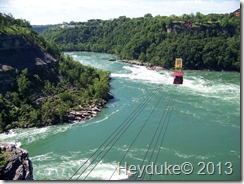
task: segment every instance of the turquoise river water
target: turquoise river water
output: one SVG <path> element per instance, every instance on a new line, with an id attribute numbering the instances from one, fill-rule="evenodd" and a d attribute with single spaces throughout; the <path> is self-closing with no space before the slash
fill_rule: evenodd
<path id="1" fill-rule="evenodd" d="M 117 180 L 121 179 L 140 180 L 240 180 L 240 74 L 232 72 L 186 71 L 183 85 L 173 85 L 172 71 L 153 71 L 141 66 L 130 65 L 119 61 L 108 61 L 117 56 L 108 54 L 81 52 L 69 52 L 68 54 L 81 63 L 111 72 L 111 91 L 115 98 L 109 102 L 105 108 L 94 118 L 88 121 L 41 128 L 21 129 L 14 130 L 9 134 L 0 134 L 0 141 L 13 142 L 28 150 L 34 169 L 34 179 L 39 180 L 47 179 L 54 180 L 82 179 L 95 180 Z M 140 175 L 139 168 L 144 168 L 148 173 Z M 112 134 L 111 139 L 105 142 Z M 154 176 L 151 175 L 154 170 Z"/>

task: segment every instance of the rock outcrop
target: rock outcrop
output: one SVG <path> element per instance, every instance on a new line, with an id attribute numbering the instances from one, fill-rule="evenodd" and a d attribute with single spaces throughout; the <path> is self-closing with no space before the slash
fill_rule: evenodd
<path id="1" fill-rule="evenodd" d="M 15 69 L 22 70 L 25 68 L 32 69 L 37 67 L 35 66 L 45 65 L 56 64 L 57 60 L 51 56 L 51 55 L 46 52 L 38 45 L 32 40 L 32 41 L 29 40 L 23 36 L 19 35 L 1 35 L 0 40 L 0 71 L 3 70 L 7 66 L 11 67 Z"/>
<path id="2" fill-rule="evenodd" d="M 152 70 L 164 70 L 166 69 L 161 66 L 150 66 L 152 67 L 147 67 L 147 69 Z"/>
<path id="3" fill-rule="evenodd" d="M 16 146 L 15 144 L 7 143 L 0 143 L 0 152 L 4 152 L 7 160 L 7 162 L 0 172 L 0 179 L 3 180 L 33 180 L 33 169 L 32 164 L 28 157 L 28 153 L 27 151 L 17 147 Z"/>
<path id="4" fill-rule="evenodd" d="M 149 66 L 149 63 L 145 62 L 142 62 L 138 60 L 132 60 L 122 59 L 124 60 L 120 60 L 123 62 L 135 65 L 144 66 Z"/>

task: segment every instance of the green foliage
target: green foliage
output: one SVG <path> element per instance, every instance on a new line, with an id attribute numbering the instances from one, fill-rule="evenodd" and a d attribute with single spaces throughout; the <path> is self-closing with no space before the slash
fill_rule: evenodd
<path id="1" fill-rule="evenodd" d="M 7 15 L 5 14 L 0 13 L 0 25 L 1 27 L 6 26 L 18 26 L 30 29 L 31 27 L 30 23 L 28 21 L 21 19 L 14 19 L 14 17 L 10 14 Z"/>
<path id="2" fill-rule="evenodd" d="M 0 179 L 1 177 L 2 170 L 8 162 L 7 155 L 6 156 L 6 151 L 0 151 Z"/>
<path id="3" fill-rule="evenodd" d="M 47 29 L 52 25 L 32 25 L 33 30 L 39 33 L 41 33 L 46 29 Z"/>
<path id="4" fill-rule="evenodd" d="M 58 71 L 59 75 L 59 80 L 53 81 L 48 80 L 45 76 L 31 72 L 25 69 L 16 76 L 16 82 L 11 90 L 4 95 L 0 93 L 0 132 L 12 128 L 21 127 L 23 128 L 36 126 L 39 127 L 49 125 L 62 123 L 66 121 L 68 112 L 79 106 L 87 106 L 88 104 L 102 102 L 107 99 L 109 91 L 109 73 L 104 71 L 98 70 L 94 68 L 84 66 L 74 60 L 68 56 L 61 55 L 60 58 Z"/>
<path id="5" fill-rule="evenodd" d="M 22 71 L 22 74 L 18 77 L 17 78 L 17 82 L 18 90 L 21 95 L 27 95 L 28 93 L 28 89 L 29 91 L 30 85 L 31 83 L 27 77 L 28 73 L 27 67 L 26 69 Z"/>
<path id="6" fill-rule="evenodd" d="M 11 15 L 6 15 L 0 14 L 0 35 L 21 35 L 31 47 L 36 46 L 41 48 L 58 60 L 53 65 L 41 66 L 34 68 L 26 68 L 19 72 L 12 69 L 5 71 L 6 74 L 1 76 L 4 80 L 7 75 L 11 76 L 12 83 L 5 91 L 0 88 L 0 132 L 7 131 L 8 129 L 20 127 L 22 128 L 33 127 L 39 127 L 67 122 L 68 118 L 67 119 L 68 112 L 79 107 L 86 106 L 92 103 L 104 102 L 107 98 L 109 90 L 109 74 L 110 73 L 93 68 L 84 66 L 70 57 L 61 54 L 58 48 L 54 42 L 45 40 L 42 36 L 33 31 L 27 21 L 18 19 L 14 19 Z"/>
<path id="7" fill-rule="evenodd" d="M 23 19 L 14 19 L 12 15 L 8 15 L 0 13 L 0 36 L 9 35 L 21 35 L 24 40 L 26 41 L 28 46 L 30 47 L 34 45 L 41 47 L 42 50 L 47 52 L 51 54 L 55 57 L 58 58 L 59 54 L 59 50 L 55 43 L 54 42 L 45 40 L 43 37 L 36 32 L 31 29 L 32 27 L 29 22 Z M 0 42 L 0 46 L 1 48 L 1 44 Z"/>
<path id="8" fill-rule="evenodd" d="M 118 55 L 123 59 L 135 59 L 144 62 L 149 62 L 153 65 L 160 65 L 167 68 L 173 67 L 175 57 L 182 57 L 184 61 L 184 68 L 189 69 L 233 70 L 240 71 L 240 16 L 221 14 L 216 14 L 204 15 L 199 12 L 195 14 L 177 16 L 173 15 L 168 17 L 164 16 L 158 16 L 154 17 L 150 14 L 147 14 L 143 17 L 130 19 L 124 16 L 111 20 L 101 21 L 103 20 L 91 20 L 87 22 L 79 22 L 65 25 L 65 27 L 53 26 L 43 32 L 42 35 L 58 44 L 60 49 L 66 51 L 89 51 L 113 53 Z"/>

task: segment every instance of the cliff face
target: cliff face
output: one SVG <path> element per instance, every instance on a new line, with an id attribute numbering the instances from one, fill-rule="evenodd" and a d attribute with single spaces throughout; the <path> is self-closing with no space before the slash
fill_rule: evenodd
<path id="1" fill-rule="evenodd" d="M 57 62 L 56 61 L 56 59 L 55 59 L 49 54 L 45 52 L 37 45 L 31 41 L 30 41 L 23 36 L 21 35 L 1 35 L 0 40 L 0 71 L 7 67 L 8 66 L 12 67 L 12 68 L 21 70 L 28 67 L 30 69 L 38 65 L 44 65 Z"/>
<path id="2" fill-rule="evenodd" d="M 28 46 L 27 41 L 26 43 L 22 36 L 18 35 L 1 35 L 0 41 L 1 39 L 0 46 L 0 50 L 10 49 L 23 48 L 28 48 Z"/>
<path id="3" fill-rule="evenodd" d="M 34 40 L 30 40 L 23 35 L 6 35 L 0 34 L 0 88 L 0 92 L 5 92 L 9 90 L 11 86 L 15 81 L 16 70 L 21 71 L 26 68 L 28 68 L 28 71 L 33 71 L 41 73 L 45 76 L 48 76 L 48 72 L 52 69 L 57 70 L 58 65 L 58 61 L 50 54 L 39 46 Z"/>
<path id="4" fill-rule="evenodd" d="M 7 161 L 4 167 L 1 169 L 0 174 L 0 179 L 3 180 L 33 180 L 33 169 L 32 164 L 28 157 L 28 153 L 27 151 L 17 147 L 13 144 L 7 143 L 0 143 L 0 152 L 4 152 Z"/>

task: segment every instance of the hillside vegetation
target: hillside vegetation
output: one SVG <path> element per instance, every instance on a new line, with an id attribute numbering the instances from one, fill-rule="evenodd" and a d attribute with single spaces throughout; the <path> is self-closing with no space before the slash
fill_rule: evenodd
<path id="1" fill-rule="evenodd" d="M 68 24 L 52 26 L 42 33 L 43 36 L 57 43 L 60 49 L 64 51 L 90 51 L 111 53 L 116 54 L 122 59 L 140 60 L 142 62 L 150 62 L 151 65 L 158 65 L 167 68 L 173 68 L 175 57 L 183 57 L 184 69 L 204 69 L 219 70 L 240 71 L 240 16 L 236 16 L 234 13 L 228 14 L 214 14 L 204 15 L 200 13 L 178 16 L 157 16 L 153 17 L 151 14 L 147 14 L 143 17 L 130 19 L 124 16 L 114 19 L 102 21 L 98 19 L 85 22 L 71 22 Z"/>
<path id="2" fill-rule="evenodd" d="M 68 114 L 70 111 L 79 110 L 92 104 L 103 103 L 108 100 L 109 86 L 109 73 L 104 71 L 82 65 L 71 58 L 60 53 L 55 43 L 48 41 L 31 29 L 31 26 L 26 20 L 16 19 L 9 15 L 0 14 L 0 86 L 0 132 L 13 128 L 20 127 L 38 127 L 66 122 L 68 121 Z"/>

